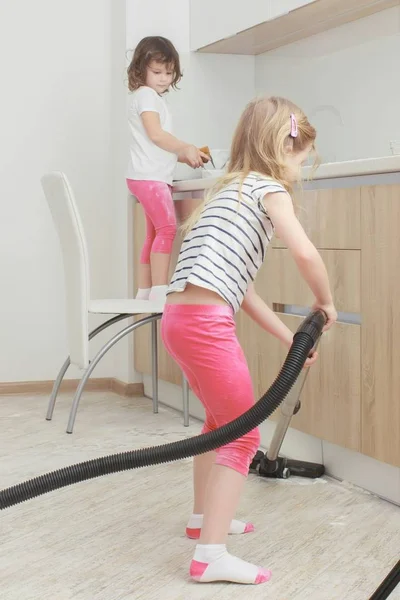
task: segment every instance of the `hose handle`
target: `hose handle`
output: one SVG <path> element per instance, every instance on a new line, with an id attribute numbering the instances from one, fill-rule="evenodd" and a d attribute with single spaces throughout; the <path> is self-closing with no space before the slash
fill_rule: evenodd
<path id="1" fill-rule="evenodd" d="M 309 335 L 313 343 L 313 347 L 315 346 L 319 339 L 322 333 L 323 328 L 327 322 L 328 319 L 326 313 L 320 309 L 318 309 L 307 316 L 301 324 L 297 330 L 294 337 L 300 333 L 304 333 Z"/>

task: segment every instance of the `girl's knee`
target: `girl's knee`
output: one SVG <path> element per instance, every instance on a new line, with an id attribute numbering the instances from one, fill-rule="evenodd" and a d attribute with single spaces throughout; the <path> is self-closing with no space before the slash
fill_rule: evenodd
<path id="1" fill-rule="evenodd" d="M 260 432 L 258 427 L 245 435 L 241 439 L 244 451 L 252 460 L 254 456 L 259 448 L 261 440 Z"/>
<path id="2" fill-rule="evenodd" d="M 176 223 L 171 223 L 162 227 L 157 230 L 157 236 L 159 236 L 165 238 L 170 239 L 173 241 L 176 235 L 177 230 L 177 226 Z"/>
<path id="3" fill-rule="evenodd" d="M 225 446 L 219 450 L 216 463 L 233 469 L 244 475 L 247 475 L 251 463 L 260 445 L 260 433 L 258 427 L 244 436 Z"/>
<path id="4" fill-rule="evenodd" d="M 170 224 L 164 226 L 157 229 L 155 240 L 152 248 L 152 252 L 165 253 L 171 254 L 173 243 L 176 235 L 177 229 L 176 224 Z"/>
<path id="5" fill-rule="evenodd" d="M 150 257 L 154 240 L 154 236 L 148 235 L 147 235 L 144 242 L 141 252 L 140 257 L 140 264 L 146 264 L 146 265 L 150 264 Z"/>

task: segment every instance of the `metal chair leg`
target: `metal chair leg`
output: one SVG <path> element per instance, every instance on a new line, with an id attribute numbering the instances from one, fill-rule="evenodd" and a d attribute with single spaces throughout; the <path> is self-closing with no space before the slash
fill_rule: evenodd
<path id="1" fill-rule="evenodd" d="M 54 383 L 47 410 L 46 419 L 50 421 L 52 418 L 59 389 L 66 372 L 70 365 L 70 357 L 67 357 L 61 368 L 59 373 Z M 105 322 L 92 331 L 89 335 L 89 340 L 90 340 L 105 329 L 110 326 L 133 315 L 126 314 L 122 314 L 114 317 Z"/>
<path id="2" fill-rule="evenodd" d="M 182 383 L 182 390 L 183 410 L 184 422 L 184 426 L 187 427 L 189 426 L 189 385 L 187 380 L 185 376 L 183 374 Z"/>
<path id="3" fill-rule="evenodd" d="M 52 418 L 59 389 L 65 374 L 68 369 L 70 365 L 70 358 L 68 357 L 63 364 L 55 381 L 52 390 L 49 402 L 46 416 L 46 420 L 50 421 Z"/>
<path id="4" fill-rule="evenodd" d="M 158 350 L 157 327 L 157 322 L 153 321 L 151 326 L 152 330 L 152 336 L 151 334 L 152 342 L 152 391 L 153 409 L 153 413 L 158 413 Z"/>
<path id="5" fill-rule="evenodd" d="M 75 394 L 67 426 L 67 433 L 72 433 L 77 412 L 81 396 L 87 381 L 94 369 L 107 352 L 120 340 L 143 325 L 153 322 L 161 318 L 162 314 L 155 314 L 144 318 L 130 325 L 119 332 L 104 345 L 94 358 L 87 368 L 80 382 Z"/>

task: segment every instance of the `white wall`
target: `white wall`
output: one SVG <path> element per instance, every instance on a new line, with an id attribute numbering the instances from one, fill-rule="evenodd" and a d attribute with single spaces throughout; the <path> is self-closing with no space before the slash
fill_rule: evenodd
<path id="1" fill-rule="evenodd" d="M 318 130 L 318 148 L 324 161 L 335 161 L 387 155 L 391 154 L 390 141 L 400 139 L 400 121 L 398 117 L 398 106 L 400 94 L 400 81 L 398 63 L 400 52 L 400 6 L 377 14 L 256 57 L 256 93 L 280 94 L 298 103 L 306 112 Z"/>
<path id="2" fill-rule="evenodd" d="M 2 77 L 2 135 L 0 170 L 0 188 L 2 208 L 0 265 L 2 286 L 0 329 L 3 343 L 0 352 L 0 382 L 53 379 L 67 353 L 62 260 L 58 241 L 39 182 L 42 173 L 55 169 L 65 170 L 74 188 L 87 236 L 92 269 L 91 280 L 93 297 L 130 297 L 133 292 L 132 247 L 132 208 L 125 189 L 126 145 L 126 53 L 143 35 L 162 34 L 171 38 L 180 50 L 185 71 L 181 91 L 170 96 L 177 134 L 194 143 L 227 147 L 238 114 L 254 92 L 254 61 L 248 58 L 192 57 L 189 51 L 189 6 L 186 0 L 159 1 L 157 8 L 144 1 L 76 0 L 65 2 L 19 0 L 13 3 L 0 3 L 0 62 Z M 132 335 L 100 363 L 94 376 L 117 376 L 126 382 L 141 379 L 133 370 L 133 340 Z M 78 372 L 71 368 L 67 377 L 78 377 Z M 99 322 L 100 318 L 91 321 L 92 328 Z M 92 353 L 100 344 L 92 343 Z M 225 83 L 221 92 L 221 77 Z"/>
<path id="3" fill-rule="evenodd" d="M 176 135 L 189 142 L 200 146 L 207 145 L 211 148 L 229 149 L 234 129 L 241 113 L 254 94 L 254 57 L 207 54 L 193 54 L 181 56 L 184 69 L 184 76 L 180 85 L 181 90 L 170 94 L 169 102 L 173 115 Z"/>
<path id="4" fill-rule="evenodd" d="M 134 293 L 133 284 L 133 249 L 131 245 L 132 239 L 130 233 L 133 229 L 133 205 L 128 199 L 125 177 L 127 158 L 127 131 L 126 108 L 127 91 L 126 54 L 126 39 L 127 7 L 125 1 L 114 2 L 110 0 L 112 5 L 111 14 L 111 86 L 110 90 L 111 106 L 110 121 L 111 125 L 110 160 L 110 172 L 112 191 L 112 217 L 109 225 L 113 228 L 112 255 L 112 271 L 113 297 L 126 298 L 132 298 Z M 134 369 L 134 335 L 128 335 L 115 346 L 112 351 L 113 365 L 113 376 L 120 380 L 129 383 L 142 381 L 141 375 L 136 373 Z M 132 322 L 132 320 L 125 320 L 114 327 L 113 332 L 117 332 Z"/>
<path id="5" fill-rule="evenodd" d="M 177 48 L 178 52 L 182 53 L 189 52 L 189 4 L 188 0 L 169 0 L 167 3 L 162 0 L 155 0 L 151 3 L 146 0 L 126 0 L 127 16 L 127 49 L 133 49 L 140 39 L 146 36 L 161 35 L 171 40 Z"/>
<path id="6" fill-rule="evenodd" d="M 112 238 L 109 165 L 110 161 L 110 0 L 70 0 L 66 2 L 18 0 L 0 3 L 1 138 L 0 153 L 0 196 L 1 200 L 0 239 L 1 304 L 0 321 L 1 340 L 0 359 L 0 381 L 42 380 L 54 378 L 59 367 L 67 352 L 64 310 L 64 286 L 61 256 L 57 239 L 39 181 L 42 174 L 50 169 L 61 169 L 67 173 L 76 191 L 79 206 L 87 233 L 90 257 L 93 263 L 92 276 L 93 294 L 106 297 L 112 288 L 110 262 Z M 109 360 L 102 363 L 96 371 L 96 376 L 112 374 L 112 364 Z M 77 376 L 72 368 L 69 377 Z"/>
<path id="7" fill-rule="evenodd" d="M 191 49 L 195 50 L 219 40 L 232 36 L 241 31 L 268 20 L 272 19 L 310 3 L 316 0 L 251 0 L 247 2 L 240 0 L 190 0 L 190 43 Z"/>

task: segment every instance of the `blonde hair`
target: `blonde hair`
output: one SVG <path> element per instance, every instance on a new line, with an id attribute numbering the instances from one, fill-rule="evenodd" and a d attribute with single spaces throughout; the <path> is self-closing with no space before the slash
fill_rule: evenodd
<path id="1" fill-rule="evenodd" d="M 285 156 L 289 152 L 297 153 L 303 151 L 311 144 L 313 149 L 316 136 L 316 131 L 310 123 L 303 111 L 289 100 L 278 97 L 261 97 L 253 100 L 246 107 L 236 128 L 232 142 L 229 162 L 226 174 L 208 191 L 203 202 L 199 205 L 182 226 L 183 233 L 187 233 L 197 222 L 204 208 L 215 196 L 218 192 L 236 180 L 240 180 L 239 194 L 245 177 L 251 172 L 256 172 L 273 179 L 282 184 L 288 192 L 292 192 L 292 184 L 287 178 L 285 160 Z M 297 120 L 297 137 L 292 136 L 292 125 L 291 114 Z"/>

